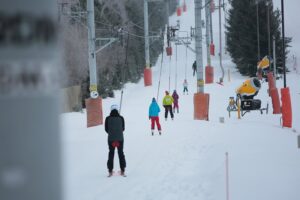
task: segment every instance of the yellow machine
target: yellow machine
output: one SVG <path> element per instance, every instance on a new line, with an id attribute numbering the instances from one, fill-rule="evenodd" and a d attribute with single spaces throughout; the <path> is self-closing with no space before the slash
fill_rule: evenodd
<path id="1" fill-rule="evenodd" d="M 236 92 L 238 96 L 242 99 L 253 99 L 254 96 L 256 96 L 261 87 L 261 85 L 260 81 L 256 78 L 253 78 L 246 80 L 240 87 L 236 89 Z"/>
<path id="2" fill-rule="evenodd" d="M 257 68 L 257 75 L 260 76 L 267 78 L 266 77 L 266 76 L 270 69 L 270 61 L 268 57 L 266 56 L 258 63 Z"/>
<path id="3" fill-rule="evenodd" d="M 230 112 L 237 111 L 239 116 L 240 111 L 242 116 L 246 113 L 251 111 L 254 110 L 260 111 L 262 115 L 264 109 L 268 114 L 268 103 L 266 108 L 261 108 L 261 100 L 257 99 L 253 99 L 258 93 L 261 87 L 261 84 L 258 78 L 251 78 L 245 81 L 244 81 L 242 85 L 236 89 L 237 98 L 234 101 L 234 97 L 230 97 L 229 102 L 227 109 L 229 113 L 229 118 L 230 116 Z"/>

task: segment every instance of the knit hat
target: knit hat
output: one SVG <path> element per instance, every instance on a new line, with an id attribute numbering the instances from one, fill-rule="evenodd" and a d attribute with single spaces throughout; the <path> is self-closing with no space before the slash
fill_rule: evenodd
<path id="1" fill-rule="evenodd" d="M 113 110 L 117 110 L 118 111 L 119 110 L 119 106 L 117 104 L 113 104 L 112 106 L 111 104 L 111 112 Z"/>

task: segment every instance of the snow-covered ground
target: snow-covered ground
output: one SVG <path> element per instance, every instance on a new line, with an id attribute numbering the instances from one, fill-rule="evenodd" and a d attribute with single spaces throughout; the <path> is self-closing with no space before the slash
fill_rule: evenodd
<path id="1" fill-rule="evenodd" d="M 209 121 L 193 120 L 193 95 L 196 91 L 196 77 L 192 76 L 192 66 L 195 56 L 192 52 L 188 51 L 187 69 L 187 79 L 189 83 L 189 95 L 182 95 L 182 83 L 185 77 L 186 60 L 185 55 L 186 48 L 178 45 L 177 80 L 177 87 L 180 97 L 179 101 L 180 113 L 175 115 L 174 121 L 165 121 L 162 111 L 160 117 L 162 128 L 162 135 L 151 136 L 148 110 L 152 97 L 156 97 L 158 87 L 160 67 L 160 57 L 157 63 L 152 69 L 153 75 L 153 86 L 144 88 L 143 79 L 137 84 L 127 84 L 124 91 L 122 110 L 126 125 L 124 148 L 127 164 L 126 172 L 128 176 L 124 178 L 119 176 L 107 178 L 107 169 L 106 165 L 108 153 L 107 136 L 102 125 L 86 129 L 86 113 L 70 113 L 61 115 L 61 123 L 63 136 L 64 188 L 66 200 L 114 200 L 118 199 L 127 200 L 197 200 L 201 199 L 212 200 L 226 199 L 225 175 L 225 153 L 228 152 L 229 164 L 229 182 L 230 200 L 281 200 L 285 199 L 296 200 L 300 198 L 299 182 L 300 178 L 300 151 L 297 147 L 297 136 L 299 132 L 300 89 L 299 76 L 292 72 L 287 75 L 287 81 L 291 93 L 293 113 L 293 129 L 281 128 L 280 123 L 281 115 L 273 115 L 271 100 L 267 94 L 267 84 L 264 83 L 257 97 L 262 100 L 262 107 L 269 103 L 270 107 L 268 115 L 257 112 L 248 113 L 242 119 L 238 119 L 236 112 L 229 118 L 226 108 L 228 103 L 229 96 L 235 96 L 235 89 L 248 77 L 241 77 L 236 71 L 229 58 L 225 55 L 224 65 L 226 72 L 229 68 L 231 72 L 231 82 L 225 75 L 224 86 L 215 83 L 205 85 L 205 92 L 210 94 Z M 175 57 L 175 45 L 172 46 L 174 54 L 171 60 L 164 55 L 162 69 L 162 75 L 158 101 L 162 110 L 162 100 L 164 93 L 169 87 L 169 70 L 171 65 L 171 93 L 175 87 L 176 68 Z M 178 18 L 181 22 L 181 30 L 189 31 L 190 27 L 194 25 L 194 0 L 186 0 L 188 11 L 179 18 L 175 15 L 170 18 L 170 24 L 175 25 Z M 120 102 L 120 91 L 116 91 L 116 98 L 105 99 L 103 102 L 104 118 L 110 113 L 110 105 Z M 213 57 L 212 63 L 215 70 L 215 81 L 219 80 L 220 74 L 218 57 Z M 218 48 L 218 29 L 214 28 L 216 50 Z M 218 16 L 215 12 L 213 17 L 214 27 L 218 26 Z M 115 170 L 119 171 L 118 158 L 115 154 Z M 282 88 L 282 79 L 277 82 L 277 88 Z M 224 117 L 225 123 L 220 123 L 219 117 Z M 206 64 L 206 54 L 204 54 L 204 64 Z M 202 49 L 205 53 L 205 44 Z"/>

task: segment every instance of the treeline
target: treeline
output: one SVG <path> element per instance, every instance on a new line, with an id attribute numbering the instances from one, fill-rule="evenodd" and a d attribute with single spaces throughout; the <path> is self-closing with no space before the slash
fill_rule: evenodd
<path id="1" fill-rule="evenodd" d="M 96 37 L 107 38 L 118 38 L 118 41 L 113 43 L 108 47 L 104 49 L 97 54 L 97 64 L 98 91 L 102 98 L 114 96 L 113 90 L 122 88 L 125 83 L 130 82 L 136 83 L 141 79 L 145 65 L 144 44 L 144 20 L 143 1 L 139 0 L 100 0 L 95 2 L 95 21 Z M 75 85 L 82 85 L 83 100 L 89 97 L 89 80 L 87 38 L 87 17 L 81 12 L 86 10 L 86 0 L 72 0 L 67 8 L 61 9 L 60 22 L 61 28 L 64 35 L 64 52 L 65 70 L 63 87 Z M 162 35 L 167 22 L 166 7 L 164 2 L 149 2 L 149 35 Z M 153 65 L 156 61 L 163 48 L 163 37 L 150 39 L 150 50 L 151 64 Z M 175 11 L 177 4 L 177 0 L 170 0 L 170 15 Z M 97 49 L 101 44 L 99 40 L 96 44 Z"/>
<path id="2" fill-rule="evenodd" d="M 229 11 L 228 15 L 226 31 L 227 37 L 227 49 L 238 70 L 242 75 L 255 76 L 257 71 L 257 64 L 264 56 L 268 55 L 269 50 L 268 46 L 268 25 L 267 20 L 268 8 L 270 15 L 270 38 L 271 42 L 270 46 L 271 58 L 273 58 L 273 37 L 275 38 L 276 50 L 275 48 L 277 69 L 280 74 L 283 70 L 283 57 L 286 58 L 289 52 L 287 49 L 292 39 L 287 37 L 285 39 L 286 48 L 285 53 L 286 54 L 282 55 L 282 46 L 281 23 L 281 16 L 279 10 L 274 10 L 271 0 L 261 1 L 256 5 L 257 0 L 230 0 L 231 8 Z M 257 9 L 258 7 L 259 31 L 259 47 L 260 55 L 258 59 L 258 48 L 257 25 Z"/>

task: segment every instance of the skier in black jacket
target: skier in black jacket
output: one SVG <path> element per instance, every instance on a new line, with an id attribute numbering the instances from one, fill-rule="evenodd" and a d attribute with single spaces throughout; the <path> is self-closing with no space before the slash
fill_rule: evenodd
<path id="1" fill-rule="evenodd" d="M 124 141 L 123 132 L 125 129 L 125 122 L 123 117 L 119 114 L 117 105 L 112 105 L 111 108 L 111 112 L 109 116 L 105 118 L 105 130 L 108 134 L 108 141 L 109 151 L 107 165 L 109 173 L 109 176 L 112 176 L 113 172 L 113 168 L 114 152 L 116 146 L 118 150 L 119 161 L 121 171 L 121 175 L 125 176 L 125 173 L 124 175 L 126 165 L 125 156 L 123 150 Z"/>
<path id="2" fill-rule="evenodd" d="M 197 71 L 197 67 L 196 60 L 195 60 L 192 66 L 193 71 L 193 75 L 194 77 Z"/>

